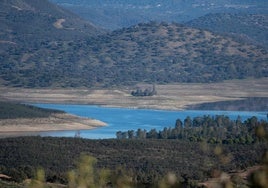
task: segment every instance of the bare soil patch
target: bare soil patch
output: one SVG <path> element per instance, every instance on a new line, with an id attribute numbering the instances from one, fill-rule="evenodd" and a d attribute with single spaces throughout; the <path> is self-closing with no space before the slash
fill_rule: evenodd
<path id="1" fill-rule="evenodd" d="M 60 29 L 64 28 L 63 27 L 63 25 L 62 25 L 65 21 L 65 19 L 59 19 L 53 24 L 55 28 Z"/>

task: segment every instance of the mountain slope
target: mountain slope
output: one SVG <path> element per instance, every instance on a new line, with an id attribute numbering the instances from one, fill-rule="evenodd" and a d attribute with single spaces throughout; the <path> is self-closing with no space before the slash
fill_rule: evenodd
<path id="1" fill-rule="evenodd" d="M 185 24 L 189 26 L 204 29 L 219 33 L 228 34 L 232 34 L 236 37 L 244 38 L 252 42 L 268 47 L 268 14 L 235 14 L 221 13 L 216 14 L 209 14 L 193 20 Z"/>
<path id="2" fill-rule="evenodd" d="M 40 48 L 26 51 L 21 49 L 17 49 L 13 51 L 7 51 L 1 62 L 0 73 L 1 77 L 7 85 L 29 87 L 49 87 L 53 86 L 68 87 L 94 87 L 98 86 L 105 87 L 109 87 L 121 85 L 132 85 L 139 82 L 158 83 L 191 82 L 214 82 L 229 79 L 238 79 L 252 77 L 267 77 L 268 73 L 268 52 L 263 48 L 250 44 L 238 42 L 229 37 L 224 37 L 205 30 L 195 29 L 176 24 L 172 24 L 151 22 L 147 24 L 140 24 L 132 27 L 119 30 L 96 37 L 88 38 L 81 40 L 58 41 L 51 43 L 43 43 Z"/>
<path id="3" fill-rule="evenodd" d="M 89 22 L 83 20 L 74 14 L 63 9 L 58 6 L 53 4 L 46 0 L 1 0 L 0 3 L 0 70 L 1 74 L 0 79 L 0 84 L 7 83 L 11 80 L 31 79 L 29 78 L 24 78 L 23 72 L 28 71 L 32 71 L 32 69 L 38 69 L 38 67 L 31 67 L 36 66 L 27 62 L 29 57 L 33 56 L 34 52 L 47 47 L 47 45 L 52 46 L 56 44 L 60 41 L 73 40 L 82 40 L 86 37 L 87 38 L 104 32 Z M 41 62 L 37 57 L 36 61 Z M 32 72 L 35 74 L 42 74 L 40 73 Z"/>
<path id="4" fill-rule="evenodd" d="M 84 21 L 77 16 L 72 13 L 62 9 L 60 7 L 50 3 L 46 0 L 2 0 L 0 3 L 0 45 L 4 43 L 9 45 L 14 44 L 33 47 L 32 46 L 38 47 L 40 43 L 49 41 L 71 39 L 69 38 L 77 39 L 82 37 L 96 35 L 99 31 L 97 28 L 88 22 Z"/>
<path id="5" fill-rule="evenodd" d="M 260 0 L 256 1 L 248 0 L 180 0 L 173 1 L 159 0 L 145 0 L 141 1 L 131 0 L 92 0 L 88 1 L 82 0 L 49 0 L 60 5 L 74 12 L 84 18 L 93 21 L 95 24 L 107 29 L 113 30 L 131 26 L 140 23 L 152 21 L 179 22 L 185 22 L 210 13 L 245 13 L 258 14 L 262 13 L 264 14 L 268 12 L 268 0 Z"/>

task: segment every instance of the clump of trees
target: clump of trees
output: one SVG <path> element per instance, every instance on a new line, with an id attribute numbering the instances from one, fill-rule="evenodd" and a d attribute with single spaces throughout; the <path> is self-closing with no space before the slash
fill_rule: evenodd
<path id="1" fill-rule="evenodd" d="M 149 88 L 147 88 L 143 90 L 141 88 L 137 88 L 136 90 L 131 92 L 131 95 L 134 96 L 152 96 L 157 94 L 157 92 L 155 88 L 155 85 L 153 85 L 153 89 Z"/>
<path id="2" fill-rule="evenodd" d="M 183 121 L 179 119 L 176 120 L 175 127 L 166 127 L 162 130 L 157 131 L 156 129 L 146 130 L 138 129 L 137 131 L 131 130 L 126 132 L 118 131 L 115 136 L 119 139 L 179 139 L 194 142 L 205 142 L 213 144 L 217 143 L 224 144 L 232 144 L 236 143 L 241 144 L 249 144 L 254 143 L 260 141 L 260 138 L 256 134 L 256 129 L 261 128 L 267 132 L 268 128 L 268 123 L 262 120 L 260 121 L 254 116 L 248 119 L 243 122 L 239 116 L 236 120 L 232 120 L 228 117 L 223 115 L 218 115 L 214 117 L 205 115 L 202 117 L 193 117 L 195 118 L 186 117 Z"/>

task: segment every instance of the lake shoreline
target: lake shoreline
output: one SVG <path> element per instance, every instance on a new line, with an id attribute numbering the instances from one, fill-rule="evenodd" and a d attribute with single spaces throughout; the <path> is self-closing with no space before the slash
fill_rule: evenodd
<path id="1" fill-rule="evenodd" d="M 137 84 L 133 86 L 128 86 L 117 88 L 30 88 L 20 88 L 0 87 L 0 99 L 14 101 L 31 104 L 32 103 L 68 104 L 91 105 L 96 105 L 106 107 L 117 107 L 141 109 L 175 110 L 182 110 L 189 109 L 189 106 L 200 105 L 198 104 L 226 101 L 231 101 L 242 100 L 250 97 L 263 98 L 268 96 L 268 78 L 264 78 L 260 79 L 232 80 L 219 83 L 206 83 L 202 84 L 198 83 L 185 83 L 161 85 L 155 85 L 157 94 L 153 96 L 136 97 L 131 95 L 131 92 L 137 88 L 145 89 L 153 86 L 149 84 Z"/>
<path id="2" fill-rule="evenodd" d="M 242 121 L 244 121 L 255 116 L 259 119 L 266 120 L 266 112 L 251 112 L 229 111 L 191 110 L 174 110 L 176 111 L 164 110 L 140 109 L 118 108 L 109 108 L 100 106 L 92 105 L 83 105 L 49 104 L 39 104 L 35 105 L 40 108 L 55 109 L 73 114 L 75 114 L 79 116 L 90 117 L 106 122 L 109 126 L 92 130 L 81 130 L 80 133 L 81 138 L 100 139 L 115 138 L 118 131 L 139 130 L 137 129 L 150 131 L 152 129 L 161 130 L 165 127 L 174 127 L 179 118 L 182 122 L 188 117 L 192 118 L 207 116 L 213 117 L 220 116 L 228 116 L 231 120 L 236 120 L 239 116 Z M 42 136 L 71 137 L 77 133 L 74 131 L 61 131 L 52 133 L 42 134 Z"/>
<path id="3" fill-rule="evenodd" d="M 61 133 L 65 134 L 68 132 L 69 137 L 75 137 L 77 132 L 81 133 L 83 135 L 90 130 L 96 129 L 92 132 L 97 132 L 99 127 L 105 127 L 112 122 L 108 120 L 99 121 L 106 114 L 100 113 L 99 117 L 94 116 L 94 110 L 98 111 L 103 108 L 106 112 L 113 110 L 112 114 L 116 113 L 116 119 L 122 119 L 126 116 L 125 112 L 133 111 L 130 116 L 137 117 L 143 116 L 141 115 L 148 112 L 156 114 L 163 113 L 172 113 L 178 114 L 172 118 L 168 117 L 162 118 L 158 115 L 154 116 L 149 115 L 150 118 L 155 119 L 160 118 L 158 121 L 163 118 L 166 120 L 160 124 L 167 125 L 166 123 L 171 119 L 172 120 L 168 125 L 173 126 L 176 120 L 180 118 L 182 120 L 179 114 L 191 113 L 195 113 L 194 117 L 199 116 L 201 111 L 205 115 L 223 115 L 227 116 L 231 115 L 236 117 L 240 114 L 244 115 L 249 114 L 264 113 L 267 111 L 253 112 L 249 112 L 209 110 L 170 110 L 148 109 L 131 108 L 121 107 L 111 107 L 96 105 L 84 105 L 75 104 L 77 105 L 67 104 L 59 104 L 37 103 L 33 105 L 41 108 L 54 109 L 67 112 L 65 113 L 56 113 L 46 118 L 28 118 L 8 119 L 4 119 L 0 120 L 0 125 L 1 129 L 0 134 L 0 138 L 7 137 L 32 136 L 50 136 L 54 135 L 60 137 Z M 77 114 L 75 109 L 73 112 L 67 109 L 72 109 L 83 108 L 86 114 Z M 130 127 L 133 122 L 131 119 L 124 123 L 125 125 L 129 123 Z M 121 122 L 113 122 L 112 124 L 116 125 Z M 148 124 L 144 122 L 139 122 L 139 124 Z M 137 112 L 140 112 L 136 115 L 132 115 Z M 155 125 L 157 125 L 153 123 L 148 125 Z M 111 135 L 115 136 L 115 132 Z M 121 128 L 117 130 L 124 130 Z M 251 115 L 247 115 L 249 117 Z M 151 127 L 149 126 L 149 130 Z"/>
<path id="4" fill-rule="evenodd" d="M 189 107 L 207 103 L 208 104 L 225 101 L 232 103 L 236 101 L 243 101 L 243 99 L 252 97 L 263 98 L 268 96 L 268 78 L 263 78 L 261 79 L 231 80 L 219 83 L 208 83 L 204 84 L 196 83 L 188 83 L 160 85 L 155 85 L 157 93 L 157 95 L 146 97 L 136 97 L 131 95 L 131 91 L 135 90 L 138 87 L 144 89 L 152 86 L 149 84 L 136 84 L 136 86 L 105 89 L 83 88 L 22 88 L 0 87 L 0 99 L 6 101 L 12 101 L 29 104 L 36 104 L 40 103 L 47 104 L 61 104 L 84 105 L 93 105 L 102 107 L 113 108 L 143 109 L 177 111 L 192 110 Z M 72 128 L 66 128 L 69 123 L 59 130 L 78 130 L 77 126 L 73 126 Z M 13 131 L 24 131 L 18 125 Z M 46 131 L 50 129 L 42 127 L 37 131 Z M 91 129 L 100 126 L 87 127 L 86 129 Z M 245 107 L 244 110 L 248 111 L 249 107 Z M 7 131 L 0 131 L 0 134 Z"/>
<path id="5" fill-rule="evenodd" d="M 0 125 L 1 129 L 0 134 L 0 138 L 4 137 L 25 136 L 37 135 L 42 132 L 59 131 L 69 131 L 86 130 L 97 129 L 95 128 L 106 126 L 107 124 L 101 121 L 95 119 L 85 118 L 66 113 L 54 114 L 47 118 L 28 118 L 8 119 L 4 119 L 0 120 Z"/>

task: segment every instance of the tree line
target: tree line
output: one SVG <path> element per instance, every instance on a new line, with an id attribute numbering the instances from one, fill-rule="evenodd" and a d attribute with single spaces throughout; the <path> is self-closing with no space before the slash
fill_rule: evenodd
<path id="1" fill-rule="evenodd" d="M 205 115 L 201 117 L 196 117 L 192 118 L 188 116 L 182 121 L 181 119 L 177 119 L 174 127 L 166 127 L 161 130 L 152 129 L 148 131 L 140 129 L 136 130 L 120 131 L 116 132 L 116 137 L 119 139 L 178 139 L 195 142 L 205 142 L 213 144 L 215 143 L 226 144 L 232 144 L 236 143 L 241 144 L 249 144 L 261 141 L 257 134 L 262 131 L 267 131 L 268 127 L 267 121 L 261 120 L 260 121 L 254 116 L 244 121 L 242 121 L 239 115 L 236 120 L 232 120 L 227 116 L 222 115 L 218 115 L 214 116 Z"/>

